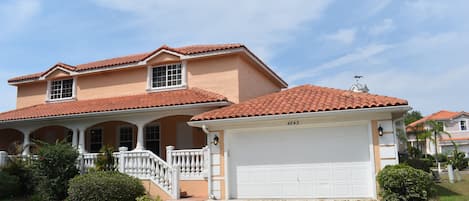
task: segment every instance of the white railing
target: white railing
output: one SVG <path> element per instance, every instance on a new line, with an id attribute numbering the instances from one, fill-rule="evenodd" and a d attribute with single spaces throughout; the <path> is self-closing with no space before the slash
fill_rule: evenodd
<path id="1" fill-rule="evenodd" d="M 113 154 L 115 158 L 115 164 L 117 164 L 117 168 L 120 172 L 142 179 L 146 179 L 150 180 L 175 199 L 179 199 L 180 195 L 179 188 L 179 168 L 177 165 L 171 166 L 152 152 L 147 150 L 139 151 L 129 151 L 125 148 Z M 95 168 L 95 162 L 98 156 L 97 152 L 92 154 L 83 154 L 82 167 L 82 172 L 85 172 L 91 168 Z"/>
<path id="2" fill-rule="evenodd" d="M 174 150 L 174 146 L 167 146 L 166 149 L 167 150 L 166 157 L 167 162 L 172 166 L 176 166 L 180 167 L 181 179 L 185 180 L 198 179 L 204 179 L 207 175 L 209 166 L 208 161 L 208 146 L 201 149 Z"/>
<path id="3" fill-rule="evenodd" d="M 179 199 L 179 166 L 171 166 L 152 152 L 145 150 L 143 151 L 121 151 L 119 158 L 119 171 L 141 179 L 148 179 L 159 186 L 162 189 L 172 196 L 175 199 Z"/>

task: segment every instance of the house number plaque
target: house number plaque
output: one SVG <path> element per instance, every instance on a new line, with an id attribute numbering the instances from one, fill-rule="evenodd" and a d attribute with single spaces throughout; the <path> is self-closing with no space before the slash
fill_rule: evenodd
<path id="1" fill-rule="evenodd" d="M 290 120 L 292 121 L 288 121 L 287 125 L 299 125 L 300 124 L 299 120 Z"/>

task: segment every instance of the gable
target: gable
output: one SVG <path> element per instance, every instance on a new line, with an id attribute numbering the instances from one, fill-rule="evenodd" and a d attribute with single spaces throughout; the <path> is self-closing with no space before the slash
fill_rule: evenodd
<path id="1" fill-rule="evenodd" d="M 180 57 L 166 52 L 161 52 L 152 58 L 147 61 L 148 64 L 167 63 L 176 62 L 178 62 L 180 61 Z"/>
<path id="2" fill-rule="evenodd" d="M 47 79 L 52 79 L 66 77 L 70 76 L 70 73 L 67 72 L 63 70 L 59 69 L 56 69 L 54 70 L 45 77 Z"/>

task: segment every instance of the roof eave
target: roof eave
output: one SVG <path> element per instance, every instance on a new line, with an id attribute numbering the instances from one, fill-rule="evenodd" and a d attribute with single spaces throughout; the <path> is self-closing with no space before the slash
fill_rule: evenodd
<path id="1" fill-rule="evenodd" d="M 229 118 L 208 120 L 196 120 L 188 122 L 189 125 L 196 127 L 201 127 L 204 125 L 216 125 L 227 124 L 242 123 L 246 123 L 254 121 L 262 121 L 288 119 L 299 118 L 322 117 L 339 114 L 354 113 L 377 112 L 406 112 L 412 109 L 409 105 L 399 105 L 397 106 L 378 107 L 370 108 L 355 109 L 341 110 L 337 110 L 317 112 L 293 113 L 290 114 L 272 115 L 257 116 L 247 117 Z"/>
<path id="2" fill-rule="evenodd" d="M 9 123 L 28 122 L 38 121 L 53 120 L 58 120 L 58 119 L 62 120 L 78 118 L 86 118 L 99 116 L 118 115 L 133 113 L 155 112 L 160 111 L 169 110 L 184 109 L 188 109 L 206 107 L 218 107 L 227 106 L 232 103 L 228 101 L 222 101 L 214 101 L 201 103 L 183 104 L 182 105 L 164 106 L 150 107 L 134 109 L 120 110 L 109 111 L 97 112 L 84 113 L 65 115 L 61 115 L 46 117 L 31 118 L 11 120 L 0 121 L 0 123 L 5 124 Z"/>

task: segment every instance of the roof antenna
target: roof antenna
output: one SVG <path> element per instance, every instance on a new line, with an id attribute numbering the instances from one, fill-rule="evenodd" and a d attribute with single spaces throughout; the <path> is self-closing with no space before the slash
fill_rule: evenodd
<path id="1" fill-rule="evenodd" d="M 356 81 L 356 83 L 351 86 L 350 91 L 364 93 L 368 93 L 369 91 L 369 89 L 366 84 L 362 84 L 360 83 L 360 79 L 364 77 L 364 76 L 359 75 L 355 75 L 354 78 Z"/>

